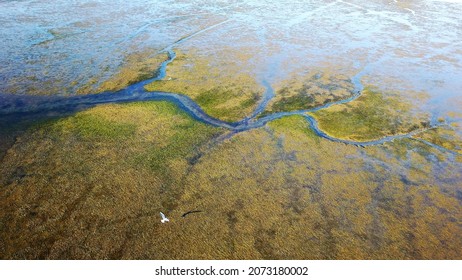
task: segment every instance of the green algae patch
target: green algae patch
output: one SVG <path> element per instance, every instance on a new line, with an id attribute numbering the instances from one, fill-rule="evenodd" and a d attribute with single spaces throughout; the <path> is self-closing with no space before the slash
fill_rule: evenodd
<path id="1" fill-rule="evenodd" d="M 275 85 L 276 91 L 276 96 L 269 102 L 268 107 L 261 115 L 262 116 L 278 112 L 287 112 L 308 109 L 321 106 L 328 103 L 348 98 L 353 95 L 354 86 L 348 78 L 342 75 L 335 75 L 326 71 L 327 72 L 321 72 L 302 74 L 297 75 Z"/>
<path id="2" fill-rule="evenodd" d="M 167 66 L 167 77 L 161 81 L 156 81 L 146 86 L 146 89 L 150 91 L 161 91 L 179 93 L 189 96 L 209 115 L 222 120 L 231 122 L 240 120 L 251 114 L 256 107 L 264 89 L 254 80 L 250 74 L 238 70 L 237 64 L 227 64 L 223 65 L 212 60 L 208 57 L 201 55 L 194 51 L 191 51 L 186 54 L 177 50 L 177 55 L 174 61 Z"/>
<path id="3" fill-rule="evenodd" d="M 339 138 L 360 141 L 367 141 L 381 138 L 387 136 L 407 133 L 415 130 L 429 127 L 428 116 L 422 113 L 415 113 L 410 102 L 402 99 L 398 95 L 388 94 L 384 94 L 368 87 L 362 93 L 360 97 L 353 101 L 345 104 L 337 105 L 310 114 L 318 121 L 320 129 L 333 136 Z"/>

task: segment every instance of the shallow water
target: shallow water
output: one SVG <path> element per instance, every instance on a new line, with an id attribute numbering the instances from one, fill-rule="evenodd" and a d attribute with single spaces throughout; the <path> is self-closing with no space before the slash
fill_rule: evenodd
<path id="1" fill-rule="evenodd" d="M 180 42 L 174 47 L 184 49 L 199 49 L 219 62 L 236 59 L 226 51 L 231 47 L 235 52 L 251 55 L 251 59 L 241 64 L 238 70 L 249 72 L 262 82 L 274 83 L 285 78 L 292 72 L 327 66 L 351 77 L 365 67 L 369 67 L 367 76 L 363 78 L 363 84 L 372 84 L 381 88 L 402 91 L 414 90 L 428 92 L 432 97 L 426 106 L 436 114 L 444 116 L 447 111 L 459 110 L 462 84 L 462 54 L 462 4 L 437 1 L 289 1 L 279 1 L 269 4 L 264 1 L 150 1 L 136 0 L 129 3 L 118 1 L 52 1 L 0 1 L 0 16 L 2 43 L 0 50 L 1 78 L 0 93 L 15 93 L 73 95 L 79 87 L 95 79 L 98 83 L 114 74 L 124 57 L 129 53 L 147 48 L 161 50 L 182 38 L 220 22 L 227 21 L 217 27 Z"/>
<path id="2" fill-rule="evenodd" d="M 355 100 L 367 85 L 382 91 L 395 91 L 403 98 L 415 97 L 415 91 L 428 93 L 431 98 L 415 100 L 415 110 L 431 113 L 431 126 L 439 125 L 441 116 L 447 122 L 461 122 L 462 68 L 462 4 L 445 1 L 388 1 L 374 0 L 279 1 L 270 4 L 265 1 L 63 1 L 0 1 L 0 160 L 1 183 L 5 186 L 0 203 L 5 206 L 0 219 L 5 226 L 0 232 L 6 242 L 0 253 L 4 258 L 250 258 L 328 259 L 333 258 L 460 258 L 461 155 L 425 138 L 411 139 L 418 131 L 361 142 L 336 138 L 323 131 L 313 116 L 305 114 Z M 157 79 L 169 78 L 167 65 L 175 59 L 175 51 L 207 57 L 226 74 L 243 73 L 250 75 L 262 86 L 264 93 L 254 111 L 240 121 L 229 123 L 210 116 L 188 96 L 176 93 L 145 91 L 144 86 Z M 346 76 L 354 86 L 351 97 L 306 110 L 260 115 L 282 84 L 298 73 L 312 72 Z M 94 94 L 100 84 L 117 73 L 131 53 L 170 54 L 154 78 L 133 84 L 119 91 Z M 14 140 L 19 131 L 40 120 L 62 117 L 106 103 L 119 103 L 149 100 L 168 100 L 197 120 L 228 130 L 214 138 L 188 142 L 203 134 L 189 130 L 212 133 L 216 128 L 195 122 L 162 103 L 127 106 L 101 106 L 53 124 L 51 131 L 42 127 Z M 111 124 L 140 130 L 127 138 L 99 138 Z M 180 222 L 174 218 L 199 205 L 205 213 Z M 173 219 L 166 227 L 158 221 L 159 210 Z M 109 117 L 107 122 L 91 127 L 93 116 Z M 176 154 L 178 147 L 193 151 Z M 77 94 L 83 88 L 89 89 L 87 94 Z M 155 111 L 157 104 L 166 111 Z M 282 118 L 298 114 L 304 117 Z"/>
<path id="3" fill-rule="evenodd" d="M 416 100 L 416 108 L 430 113 L 432 124 L 440 117 L 450 122 L 462 122 L 460 111 L 462 92 L 462 50 L 462 4 L 437 1 L 408 1 L 404 3 L 380 1 L 339 1 L 320 1 L 278 2 L 270 5 L 261 1 L 221 2 L 196 1 L 191 3 L 171 2 L 133 1 L 129 4 L 106 1 L 71 3 L 62 0 L 52 4 L 42 1 L 0 1 L 3 45 L 0 49 L 0 63 L 5 66 L 0 69 L 0 127 L 5 130 L 15 123 L 31 123 L 37 120 L 63 116 L 103 103 L 145 100 L 170 100 L 197 119 L 210 124 L 239 131 L 260 127 L 273 119 L 314 110 L 278 113 L 255 120 L 249 120 L 261 113 L 274 95 L 273 85 L 286 79 L 293 73 L 315 69 L 325 69 L 349 77 L 358 93 L 368 84 L 383 90 L 399 91 L 404 97 L 409 92 L 425 92 L 431 96 L 426 101 Z M 233 71 L 243 71 L 254 77 L 266 90 L 255 111 L 242 121 L 232 124 L 221 121 L 205 114 L 201 108 L 189 98 L 179 94 L 149 93 L 142 88 L 154 80 L 166 78 L 166 65 L 174 59 L 173 49 L 192 50 L 208 55 L 213 62 L 226 64 L 233 60 Z M 131 53 L 147 49 L 155 53 L 170 52 L 170 59 L 164 62 L 156 78 L 134 84 L 118 92 L 83 96 L 75 95 L 80 87 L 92 84 L 95 90 L 100 83 L 116 73 L 123 59 Z M 313 111 L 353 100 L 356 96 L 319 107 Z"/>

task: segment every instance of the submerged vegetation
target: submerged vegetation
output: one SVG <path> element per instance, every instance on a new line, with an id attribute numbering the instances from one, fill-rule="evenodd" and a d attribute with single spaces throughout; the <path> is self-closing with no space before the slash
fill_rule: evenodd
<path id="1" fill-rule="evenodd" d="M 423 132 L 423 133 L 416 135 L 416 138 L 422 139 L 454 152 L 456 152 L 462 155 L 462 140 L 457 134 L 451 127 L 440 127 L 435 129 Z"/>
<path id="2" fill-rule="evenodd" d="M 101 83 L 97 83 L 95 80 L 80 88 L 78 92 L 81 93 L 86 93 L 112 91 L 120 90 L 134 83 L 152 78 L 157 76 L 157 70 L 160 66 L 161 63 L 167 59 L 167 54 L 159 54 L 152 50 L 147 50 L 145 51 L 131 54 L 127 56 L 117 72 Z"/>

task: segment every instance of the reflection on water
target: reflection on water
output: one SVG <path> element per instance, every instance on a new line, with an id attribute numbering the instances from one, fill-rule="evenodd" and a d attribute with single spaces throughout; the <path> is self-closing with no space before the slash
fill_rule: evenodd
<path id="1" fill-rule="evenodd" d="M 113 75 L 126 55 L 137 50 L 151 48 L 159 50 L 185 36 L 225 19 L 231 20 L 218 28 L 178 44 L 178 48 L 200 48 L 201 52 L 209 54 L 217 61 L 236 59 L 235 55 L 226 53 L 230 46 L 235 52 L 252 57 L 240 65 L 242 71 L 251 71 L 257 77 L 273 82 L 285 78 L 288 73 L 304 69 L 329 66 L 339 72 L 351 75 L 367 65 L 385 57 L 364 79 L 365 84 L 373 84 L 386 89 L 427 91 L 433 96 L 431 108 L 439 114 L 459 108 L 460 91 L 462 82 L 458 77 L 462 76 L 462 4 L 437 1 L 342 1 L 279 1 L 269 4 L 265 1 L 154 1 L 135 0 L 129 3 L 122 1 L 52 1 L 1 1 L 0 6 L 2 45 L 0 49 L 1 76 L 0 93 L 52 94 L 75 94 L 79 88 L 89 84 L 94 88 L 104 80 Z"/>
<path id="2" fill-rule="evenodd" d="M 461 258 L 461 180 L 460 145 L 454 139 L 459 128 L 441 124 L 462 121 L 462 5 L 453 1 L 420 0 L 408 1 L 357 0 L 233 1 L 119 1 L 0 1 L 0 173 L 0 206 L 0 240 L 7 240 L 0 248 L 0 258 L 250 258 L 291 258 L 295 259 L 368 258 L 408 259 Z M 285 82 L 300 74 L 330 72 L 325 75 L 340 76 L 351 85 L 353 95 L 341 100 L 331 100 L 309 110 L 270 113 L 231 123 L 211 117 L 187 95 L 145 91 L 144 86 L 157 78 L 135 83 L 118 91 L 94 94 L 104 82 L 117 74 L 133 54 L 169 52 L 169 57 L 157 73 L 159 78 L 171 79 L 165 67 L 175 56 L 174 49 L 203 58 L 223 75 L 232 77 L 235 72 L 248 74 L 261 85 L 265 92 L 250 117 L 258 116 Z M 374 129 L 383 131 L 383 116 L 394 111 L 389 129 L 393 135 L 372 141 L 347 140 L 333 137 L 323 125 L 327 119 L 339 120 L 351 110 L 357 113 L 353 121 L 360 126 L 372 115 Z M 403 108 L 429 112 L 436 127 L 399 134 L 400 120 L 395 116 L 409 112 Z M 361 99 L 361 90 L 370 85 L 381 91 L 396 92 L 391 106 L 385 99 Z M 15 139 L 30 123 L 73 114 L 73 116 L 32 129 Z M 199 205 L 202 212 L 184 219 L 175 217 Z M 431 97 L 417 100 L 408 108 L 402 99 L 417 97 L 422 91 Z M 95 106 L 101 104 L 164 99 L 170 102 L 144 102 L 119 105 Z M 173 221 L 160 227 L 158 212 L 163 210 Z M 324 116 L 305 114 L 329 108 Z M 204 71 L 196 77 L 208 79 L 209 71 Z M 189 116 L 216 127 L 193 121 Z"/>

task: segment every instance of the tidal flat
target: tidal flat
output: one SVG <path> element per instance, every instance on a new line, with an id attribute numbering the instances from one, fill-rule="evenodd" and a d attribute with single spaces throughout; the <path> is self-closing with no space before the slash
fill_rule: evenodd
<path id="1" fill-rule="evenodd" d="M 59 0 L 51 4 L 45 1 L 9 1 L 0 3 L 0 31 L 5 39 L 0 54 L 0 144 L 0 259 L 439 259 L 462 259 L 462 90 L 462 54 L 460 50 L 462 4 L 431 0 L 398 2 L 351 0 L 297 1 L 270 3 L 259 1 L 167 1 L 160 3 L 145 0 L 123 1 L 74 2 Z M 162 224 L 160 212 L 171 220 Z"/>
<path id="2" fill-rule="evenodd" d="M 261 97 L 263 92 L 263 88 L 251 75 L 240 72 L 235 63 L 224 64 L 214 62 L 206 55 L 200 55 L 196 49 L 187 53 L 188 54 L 176 51 L 176 58 L 167 68 L 166 78 L 162 80 L 153 82 L 144 87 L 149 91 L 160 91 L 180 93 L 189 96 L 209 115 L 229 122 L 238 121 L 251 114 Z"/>

